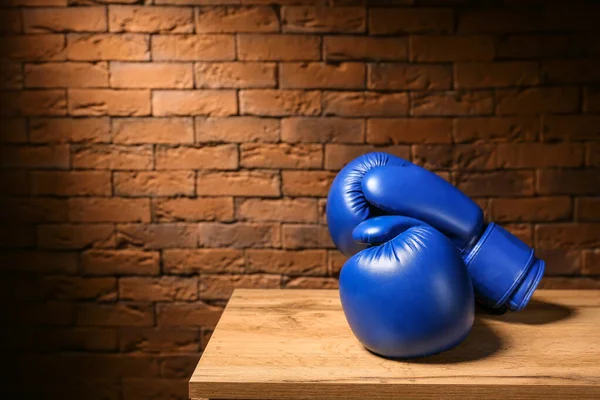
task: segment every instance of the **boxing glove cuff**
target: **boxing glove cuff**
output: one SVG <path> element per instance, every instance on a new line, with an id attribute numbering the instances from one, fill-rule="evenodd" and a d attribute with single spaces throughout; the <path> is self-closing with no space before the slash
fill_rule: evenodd
<path id="1" fill-rule="evenodd" d="M 536 258 L 532 249 L 515 236 L 500 226 L 490 222 L 479 239 L 472 247 L 465 249 L 463 257 L 472 279 L 477 296 L 485 300 L 493 308 L 497 308 L 505 304 L 513 311 L 518 311 L 526 306 L 539 283 L 543 275 L 545 267 L 544 261 Z"/>

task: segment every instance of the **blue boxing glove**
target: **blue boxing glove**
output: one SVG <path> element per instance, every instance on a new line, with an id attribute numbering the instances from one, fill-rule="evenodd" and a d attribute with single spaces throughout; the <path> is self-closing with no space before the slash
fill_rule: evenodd
<path id="1" fill-rule="evenodd" d="M 461 256 L 451 241 L 435 229 L 420 221 L 402 216 L 381 216 L 367 220 L 356 227 L 353 236 L 356 241 L 370 247 L 358 252 L 345 263 L 340 273 L 339 290 L 344 313 L 353 333 L 365 347 L 375 353 L 392 358 L 407 358 L 424 356 L 441 352 L 459 344 L 470 332 L 474 318 L 474 297 L 472 284 Z"/>
<path id="2" fill-rule="evenodd" d="M 493 223 L 485 224 L 482 211 L 474 202 L 455 187 L 435 174 L 398 157 L 384 153 L 371 153 L 359 157 L 344 167 L 336 177 L 329 192 L 327 207 L 327 217 L 330 234 L 339 251 L 349 256 L 365 248 L 352 239 L 352 231 L 363 221 L 378 215 L 402 215 L 418 219 L 432 226 L 447 236 L 459 249 L 471 276 L 476 296 L 479 302 L 491 308 L 498 308 L 506 306 L 512 310 L 519 310 L 527 305 L 544 272 L 544 262 L 536 258 L 532 249 L 500 226 Z"/>

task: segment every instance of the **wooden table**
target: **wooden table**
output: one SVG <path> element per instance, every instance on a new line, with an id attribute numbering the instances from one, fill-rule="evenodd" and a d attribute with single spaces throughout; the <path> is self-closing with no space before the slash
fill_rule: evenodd
<path id="1" fill-rule="evenodd" d="M 537 291 L 533 300 L 523 312 L 501 315 L 478 315 L 472 333 L 461 345 L 443 354 L 412 361 L 396 361 L 380 358 L 365 350 L 351 333 L 343 315 L 337 290 L 235 290 L 189 383 L 190 398 L 233 399 L 319 399 L 323 400 L 388 399 L 600 399 L 600 291 Z"/>

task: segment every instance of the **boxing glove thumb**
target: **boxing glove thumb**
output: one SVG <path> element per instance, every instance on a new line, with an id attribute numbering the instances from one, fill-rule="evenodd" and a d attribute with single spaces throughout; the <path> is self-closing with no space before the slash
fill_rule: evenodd
<path id="1" fill-rule="evenodd" d="M 424 356 L 441 352 L 460 343 L 469 334 L 474 318 L 474 296 L 471 281 L 459 252 L 451 241 L 432 227 L 416 219 L 400 216 L 380 216 L 364 221 L 355 228 L 352 235 L 355 240 L 369 247 L 352 256 L 344 265 L 340 274 L 340 297 L 345 315 L 353 333 L 366 348 L 375 353 L 392 358 L 407 358 Z"/>

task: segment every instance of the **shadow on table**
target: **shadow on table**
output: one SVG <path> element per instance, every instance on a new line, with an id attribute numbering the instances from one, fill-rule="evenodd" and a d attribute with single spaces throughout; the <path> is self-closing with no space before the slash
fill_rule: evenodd
<path id="1" fill-rule="evenodd" d="M 470 333 L 466 339 L 457 346 L 450 350 L 436 355 L 408 360 L 403 360 L 411 363 L 432 364 L 448 364 L 459 363 L 478 360 L 488 357 L 502 350 L 503 345 L 503 341 L 501 337 L 495 333 L 485 321 L 477 317 Z"/>
<path id="2" fill-rule="evenodd" d="M 574 308 L 549 302 L 537 300 L 531 300 L 527 307 L 521 311 L 517 312 L 509 312 L 499 315 L 483 312 L 478 313 L 480 318 L 485 319 L 512 323 L 532 325 L 539 325 L 553 323 L 571 318 L 575 315 L 576 311 Z"/>

